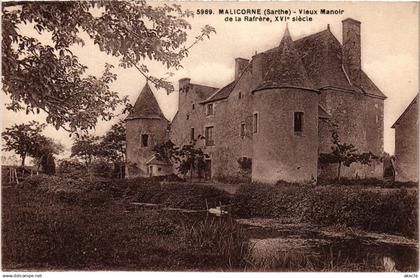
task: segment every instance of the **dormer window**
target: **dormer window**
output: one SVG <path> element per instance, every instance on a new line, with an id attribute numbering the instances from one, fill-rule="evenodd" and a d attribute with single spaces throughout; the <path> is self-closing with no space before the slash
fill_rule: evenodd
<path id="1" fill-rule="evenodd" d="M 206 110 L 206 114 L 207 116 L 212 115 L 214 115 L 214 105 L 213 103 L 209 103 L 208 105 L 207 103 Z"/>

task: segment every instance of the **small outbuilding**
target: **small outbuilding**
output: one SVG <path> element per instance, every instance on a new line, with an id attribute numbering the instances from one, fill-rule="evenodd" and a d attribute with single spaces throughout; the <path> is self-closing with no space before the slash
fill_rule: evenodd
<path id="1" fill-rule="evenodd" d="M 158 159 L 153 155 L 151 159 L 150 159 L 146 162 L 147 168 L 147 173 L 149 177 L 158 176 L 162 176 L 171 175 L 173 172 L 172 168 L 172 164 L 168 161 L 163 161 Z"/>

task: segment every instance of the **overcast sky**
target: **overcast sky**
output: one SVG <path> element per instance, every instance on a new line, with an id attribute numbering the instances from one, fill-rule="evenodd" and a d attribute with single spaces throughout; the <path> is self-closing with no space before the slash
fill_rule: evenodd
<path id="1" fill-rule="evenodd" d="M 183 7 L 193 10 L 200 9 L 212 9 L 215 14 L 204 16 L 196 15 L 190 22 L 193 28 L 189 33 L 191 38 L 199 34 L 201 26 L 209 24 L 216 28 L 217 34 L 193 47 L 189 56 L 182 62 L 184 69 L 174 72 L 172 79 L 177 90 L 178 79 L 185 77 L 191 78 L 191 82 L 217 87 L 225 85 L 233 79 L 234 71 L 234 57 L 251 58 L 255 53 L 264 51 L 278 45 L 283 34 L 286 24 L 281 22 L 264 23 L 248 22 L 224 22 L 225 16 L 217 14 L 218 9 L 240 8 L 303 9 L 344 9 L 343 15 L 321 15 L 313 16 L 313 22 L 288 22 L 291 35 L 294 40 L 325 29 L 330 23 L 330 29 L 341 43 L 342 37 L 341 20 L 350 17 L 362 22 L 361 28 L 362 52 L 362 68 L 388 98 L 385 102 L 384 144 L 385 152 L 394 153 L 394 133 L 391 126 L 419 91 L 419 3 L 370 3 L 362 2 L 336 3 L 332 2 L 318 3 L 301 2 L 297 3 L 286 2 L 268 3 L 223 3 L 219 2 L 207 3 L 195 3 L 182 3 Z M 106 61 L 117 66 L 115 70 L 119 78 L 111 87 L 122 96 L 128 95 L 133 104 L 146 81 L 135 69 L 126 69 L 118 68 L 118 60 L 103 53 L 86 36 L 82 36 L 87 44 L 83 47 L 73 47 L 74 53 L 79 56 L 81 62 L 89 67 L 89 73 L 100 74 Z M 171 120 L 177 109 L 178 94 L 175 92 L 168 96 L 164 91 L 153 91 L 166 117 Z M 45 114 L 35 115 L 25 115 L 25 113 L 16 113 L 2 109 L 3 128 L 16 123 L 21 123 L 33 120 L 43 121 Z M 57 131 L 52 127 L 48 127 L 45 134 L 70 147 L 71 139 L 65 131 Z M 100 122 L 96 129 L 96 135 L 102 135 L 117 119 L 110 122 Z M 163 76 L 168 69 L 152 63 L 150 67 L 154 75 Z M 30 35 L 34 35 L 32 28 L 23 28 Z M 42 41 L 48 41 L 48 37 L 42 37 Z M 7 103 L 7 97 L 3 95 L 3 101 Z"/>

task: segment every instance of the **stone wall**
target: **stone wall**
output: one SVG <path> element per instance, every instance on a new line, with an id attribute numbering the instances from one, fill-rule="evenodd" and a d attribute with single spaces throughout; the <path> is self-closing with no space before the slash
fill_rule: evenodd
<path id="1" fill-rule="evenodd" d="M 315 182 L 317 178 L 318 142 L 318 94 L 314 91 L 289 88 L 291 89 L 273 89 L 258 91 L 254 93 L 254 101 L 253 112 L 258 113 L 259 127 L 257 133 L 253 133 L 253 170 L 252 168 L 253 181 L 269 183 L 274 183 L 280 180 L 291 182 Z M 304 112 L 303 131 L 301 134 L 294 132 L 294 112 Z"/>
<path id="2" fill-rule="evenodd" d="M 214 130 L 215 144 L 211 147 L 207 147 L 206 150 L 210 155 L 212 160 L 212 176 L 216 179 L 222 179 L 226 177 L 233 177 L 241 179 L 250 179 L 250 176 L 244 174 L 239 165 L 238 159 L 242 157 L 252 158 L 252 97 L 251 93 L 252 83 L 252 77 L 250 71 L 246 71 L 241 78 L 231 93 L 228 99 L 215 103 L 214 117 L 207 117 L 205 120 L 205 126 L 214 125 Z M 241 136 L 241 124 L 245 124 L 245 131 L 243 136 Z"/>
<path id="3" fill-rule="evenodd" d="M 383 153 L 383 100 L 358 93 L 342 90 L 327 89 L 322 91 L 320 98 L 320 102 L 332 116 L 330 120 L 338 125 L 338 133 L 342 143 L 353 144 L 359 152 L 371 152 L 380 157 Z M 382 178 L 383 169 L 382 164 L 378 161 L 372 161 L 371 166 L 354 163 L 349 167 L 342 167 L 341 172 L 342 176 L 350 178 L 363 178 L 367 177 Z M 331 126 L 321 120 L 319 132 L 319 153 L 327 153 L 331 152 Z M 319 165 L 319 176 L 322 178 L 334 178 L 337 174 L 337 165 Z"/>
<path id="4" fill-rule="evenodd" d="M 155 145 L 165 142 L 167 138 L 167 134 L 168 122 L 163 119 L 134 119 L 126 121 L 127 158 L 126 177 L 135 177 L 139 176 L 143 177 L 147 177 L 148 175 L 146 162 L 151 159 L 154 154 L 152 150 Z M 147 147 L 143 147 L 141 143 L 141 134 L 147 134 L 149 135 Z"/>

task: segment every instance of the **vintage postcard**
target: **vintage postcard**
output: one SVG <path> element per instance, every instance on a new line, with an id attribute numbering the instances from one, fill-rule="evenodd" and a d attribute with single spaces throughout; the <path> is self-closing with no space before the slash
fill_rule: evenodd
<path id="1" fill-rule="evenodd" d="M 418 246 L 418 225 L 419 153 L 418 144 L 419 44 L 419 2 L 251 2 L 97 1 L 3 1 L 2 6 L 2 91 L 1 266 L 4 277 L 42 277 L 70 271 L 82 271 L 92 276 L 97 271 L 234 272 L 398 272 L 399 277 L 417 277 L 419 265 Z"/>

